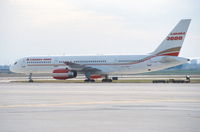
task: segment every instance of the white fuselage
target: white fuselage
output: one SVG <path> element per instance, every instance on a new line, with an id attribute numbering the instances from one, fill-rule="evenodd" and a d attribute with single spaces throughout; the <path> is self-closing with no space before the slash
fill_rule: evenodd
<path id="1" fill-rule="evenodd" d="M 64 62 L 70 62 L 98 69 L 102 70 L 101 71 L 101 73 L 110 74 L 132 74 L 141 73 L 160 70 L 178 65 L 186 63 L 188 59 L 180 57 L 172 56 L 164 56 L 142 55 L 104 55 L 102 56 L 48 56 L 26 57 L 19 60 L 14 64 L 10 67 L 11 71 L 18 73 L 52 73 L 53 70 L 61 68 L 68 68 L 71 70 L 76 70 L 77 72 L 81 72 L 81 69 L 75 69 L 77 68 L 72 69 L 65 64 Z M 166 60 L 167 57 L 167 62 Z"/>

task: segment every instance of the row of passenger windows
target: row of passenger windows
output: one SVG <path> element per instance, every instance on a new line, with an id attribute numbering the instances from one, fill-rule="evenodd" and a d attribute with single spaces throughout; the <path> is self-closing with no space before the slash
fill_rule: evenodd
<path id="1" fill-rule="evenodd" d="M 85 60 L 79 60 L 81 61 L 78 60 L 76 61 L 68 61 L 67 62 L 80 63 L 105 63 L 107 61 L 105 60 L 87 60 L 83 61 Z M 63 63 L 67 61 L 58 61 L 60 62 L 58 63 Z"/>
<path id="2" fill-rule="evenodd" d="M 117 62 L 133 62 L 137 60 L 135 60 L 120 60 Z"/>
<path id="3" fill-rule="evenodd" d="M 149 58 L 143 58 L 145 59 L 133 60 L 120 60 L 117 62 L 141 62 L 147 60 Z"/>
<path id="4" fill-rule="evenodd" d="M 68 61 L 66 62 L 79 63 L 106 63 L 106 60 L 89 60 L 85 61 Z M 49 64 L 52 62 L 50 61 L 27 61 L 27 64 L 36 64 L 40 63 L 45 64 Z M 120 60 L 117 62 L 130 62 L 141 61 L 143 60 Z M 67 61 L 59 61 L 59 63 L 63 63 Z"/>
<path id="5" fill-rule="evenodd" d="M 37 63 L 47 64 L 51 63 L 51 61 L 27 61 L 27 64 L 39 64 Z"/>

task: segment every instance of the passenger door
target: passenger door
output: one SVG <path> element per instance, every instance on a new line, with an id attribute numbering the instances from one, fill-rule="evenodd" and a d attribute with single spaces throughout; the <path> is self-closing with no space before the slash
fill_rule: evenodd
<path id="1" fill-rule="evenodd" d="M 23 58 L 21 67 L 24 68 L 26 67 L 26 59 L 24 59 Z"/>

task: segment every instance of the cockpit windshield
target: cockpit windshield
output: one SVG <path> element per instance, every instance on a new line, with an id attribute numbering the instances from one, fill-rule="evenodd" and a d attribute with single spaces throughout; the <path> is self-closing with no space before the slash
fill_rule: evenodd
<path id="1" fill-rule="evenodd" d="M 18 63 L 16 62 L 13 64 L 16 65 Z"/>

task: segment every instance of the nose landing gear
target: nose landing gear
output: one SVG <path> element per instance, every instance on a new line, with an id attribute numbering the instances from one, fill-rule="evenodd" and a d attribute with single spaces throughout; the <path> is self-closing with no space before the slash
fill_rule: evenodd
<path id="1" fill-rule="evenodd" d="M 33 82 L 32 77 L 32 73 L 30 73 L 29 76 L 28 80 L 29 79 L 28 83 L 29 82 Z"/>

